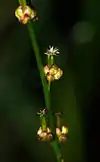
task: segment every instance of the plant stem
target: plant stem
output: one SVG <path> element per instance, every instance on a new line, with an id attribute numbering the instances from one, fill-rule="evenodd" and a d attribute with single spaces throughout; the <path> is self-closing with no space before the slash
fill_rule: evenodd
<path id="1" fill-rule="evenodd" d="M 48 86 L 45 78 L 44 71 L 42 64 L 41 58 L 40 58 L 38 45 L 36 40 L 35 35 L 33 28 L 33 24 L 31 22 L 28 24 L 28 28 L 30 36 L 32 42 L 32 46 L 34 51 L 37 63 L 38 68 L 40 73 L 41 80 L 43 87 L 44 95 L 46 104 L 46 108 L 48 108 L 48 110 L 50 106 L 49 97 L 48 90 Z"/>
<path id="2" fill-rule="evenodd" d="M 22 5 L 26 5 L 26 0 L 18 0 L 19 4 Z"/>
<path id="3" fill-rule="evenodd" d="M 54 125 L 52 111 L 50 109 L 51 105 L 50 107 L 50 85 L 48 86 L 47 82 L 46 81 L 43 69 L 41 58 L 40 58 L 38 45 L 36 41 L 35 34 L 34 32 L 32 23 L 31 22 L 28 24 L 29 34 L 30 32 L 30 37 L 32 42 L 32 46 L 35 54 L 38 67 L 40 74 L 41 79 L 43 87 L 44 95 L 45 99 L 46 107 L 49 111 L 49 115 L 48 115 L 49 117 L 50 127 L 55 137 L 55 139 L 51 144 L 53 147 L 57 157 L 58 161 L 59 162 L 61 162 L 60 156 L 61 154 L 60 146 L 55 134 L 56 134 L 55 130 L 55 126 Z M 49 89 L 47 88 L 49 87 Z"/>
<path id="4" fill-rule="evenodd" d="M 51 82 L 48 82 L 48 92 L 50 93 Z M 49 95 L 49 97 L 50 97 L 50 96 Z"/>
<path id="5" fill-rule="evenodd" d="M 28 23 L 28 28 L 32 44 L 32 47 L 34 51 L 37 63 L 38 68 L 40 73 L 41 81 L 42 82 L 44 95 L 46 107 L 49 111 L 48 115 L 49 117 L 50 126 L 51 130 L 54 135 L 54 139 L 51 143 L 52 146 L 55 152 L 57 158 L 57 162 L 62 162 L 61 152 L 61 148 L 58 140 L 56 136 L 56 132 L 55 128 L 54 123 L 52 112 L 50 108 L 51 108 L 50 101 L 50 83 L 48 87 L 48 85 L 44 74 L 44 71 L 41 58 L 39 52 L 39 48 L 36 40 L 34 31 L 33 27 L 33 23 L 31 22 Z M 20 5 L 26 5 L 26 0 L 18 0 Z"/>
<path id="6" fill-rule="evenodd" d="M 56 136 L 56 133 L 55 128 L 53 123 L 54 121 L 53 122 L 53 117 L 51 113 L 49 116 L 49 120 L 52 121 L 50 123 L 50 127 L 52 124 L 52 131 L 55 136 L 55 141 L 54 139 L 51 143 L 51 147 L 52 146 L 56 154 L 57 162 L 61 162 L 62 160 L 62 159 L 61 155 L 62 157 L 61 152 L 61 147 Z M 50 94 L 51 82 L 48 82 L 48 89 L 50 104 L 51 102 L 51 98 Z M 50 112 L 51 112 L 51 111 L 50 110 Z"/>

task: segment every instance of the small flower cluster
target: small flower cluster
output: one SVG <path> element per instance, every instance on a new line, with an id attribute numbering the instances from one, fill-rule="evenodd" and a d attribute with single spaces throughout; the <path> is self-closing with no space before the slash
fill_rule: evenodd
<path id="1" fill-rule="evenodd" d="M 60 128 L 56 128 L 56 134 L 58 139 L 60 143 L 62 143 L 66 141 L 68 137 L 67 138 L 68 134 L 68 127 L 64 126 L 62 126 L 61 130 Z"/>
<path id="2" fill-rule="evenodd" d="M 49 141 L 53 140 L 53 135 L 49 127 L 47 127 L 47 121 L 46 116 L 48 111 L 46 110 L 48 109 L 42 109 L 44 110 L 39 110 L 41 111 L 37 113 L 40 117 L 41 125 L 38 131 L 37 132 L 39 142 L 40 141 Z"/>
<path id="3" fill-rule="evenodd" d="M 42 128 L 41 126 L 37 132 L 39 142 L 40 141 L 52 141 L 53 139 L 53 135 L 50 129 L 50 128 L 47 127 L 47 130 L 45 131 L 42 130 Z M 60 143 L 62 143 L 66 141 L 68 137 L 67 138 L 68 134 L 68 127 L 62 126 L 62 129 L 58 128 L 56 128 L 56 134 L 58 139 Z"/>
<path id="4" fill-rule="evenodd" d="M 41 141 L 49 141 L 49 142 L 53 140 L 54 138 L 53 134 L 50 128 L 46 126 L 44 130 L 44 126 L 43 128 L 44 125 L 43 120 L 41 120 L 41 125 L 38 131 L 37 132 L 38 140 Z M 61 130 L 58 126 L 55 131 L 56 131 L 56 135 L 58 139 L 59 142 L 62 143 L 66 141 L 67 139 L 68 131 L 68 127 L 64 126 L 63 127 L 62 125 Z M 44 117 L 45 114 L 43 113 L 47 111 L 43 111 L 45 110 L 44 108 L 42 112 L 40 109 L 40 113 L 38 113 L 40 116 L 40 118 L 42 114 L 43 116 L 41 117 Z"/>
<path id="5" fill-rule="evenodd" d="M 37 132 L 39 142 L 40 141 L 52 141 L 53 139 L 53 135 L 50 129 L 51 128 L 46 127 L 48 128 L 44 131 L 42 128 L 41 126 Z"/>
<path id="6" fill-rule="evenodd" d="M 32 9 L 30 6 L 26 5 L 24 6 L 19 6 L 15 11 L 15 16 L 18 18 L 19 22 L 23 23 L 21 24 L 26 24 L 31 20 L 37 20 L 38 19 L 35 9 Z"/>
<path id="7" fill-rule="evenodd" d="M 50 65 L 52 66 L 46 65 L 44 68 L 44 72 L 47 80 L 50 82 L 51 82 L 55 80 L 59 80 L 60 78 L 63 74 L 63 72 L 60 68 L 55 65 Z"/>
<path id="8" fill-rule="evenodd" d="M 44 66 L 44 71 L 46 78 L 48 82 L 51 82 L 55 80 L 59 80 L 63 74 L 63 71 L 55 64 L 54 63 L 54 55 L 55 57 L 58 53 L 59 55 L 59 53 L 58 49 L 53 47 L 54 46 L 51 47 L 50 45 L 49 48 L 46 53 L 43 54 L 46 54 L 48 57 L 48 64 Z"/>

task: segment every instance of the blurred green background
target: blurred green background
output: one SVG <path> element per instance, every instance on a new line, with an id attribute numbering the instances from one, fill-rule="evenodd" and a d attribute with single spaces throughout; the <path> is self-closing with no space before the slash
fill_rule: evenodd
<path id="1" fill-rule="evenodd" d="M 91 1 L 89 0 L 85 1 L 73 0 L 69 1 L 61 0 L 63 1 L 51 0 L 33 0 L 32 2 L 36 9 L 39 16 L 39 21 L 35 23 L 35 30 L 40 48 L 41 56 L 44 64 L 46 64 L 44 53 L 50 44 L 60 49 L 60 55 L 56 58 L 56 62 L 64 71 L 63 77 L 52 85 L 52 108 L 55 112 L 64 111 L 63 124 L 68 124 L 69 130 L 69 138 L 68 142 L 64 144 L 63 149 L 65 160 L 65 162 L 77 162 L 96 161 L 100 159 L 98 151 L 99 141 L 99 135 L 98 131 L 99 127 L 99 102 L 100 98 L 99 87 L 100 76 L 99 71 L 100 49 L 99 45 L 100 39 L 100 4 L 99 0 Z M 17 0 L 12 0 L 8 1 L 1 1 L 0 4 L 0 162 L 41 162 L 39 161 L 48 162 L 57 162 L 52 148 L 47 144 L 39 142 L 36 137 L 36 132 L 40 126 L 39 119 L 37 112 L 41 108 L 45 106 L 41 82 L 33 50 L 32 51 L 31 43 L 26 26 L 20 24 L 14 16 L 14 12 L 18 5 Z"/>

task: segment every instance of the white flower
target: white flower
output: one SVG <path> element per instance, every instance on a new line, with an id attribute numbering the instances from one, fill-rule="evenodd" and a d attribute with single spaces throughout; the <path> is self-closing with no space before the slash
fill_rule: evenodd
<path id="1" fill-rule="evenodd" d="M 58 53 L 59 55 L 59 50 L 58 49 L 53 47 L 54 46 L 51 47 L 50 45 L 49 48 L 46 53 L 43 54 L 50 55 L 55 55 L 55 57 Z"/>
<path id="2" fill-rule="evenodd" d="M 41 111 L 36 114 L 40 115 L 45 115 L 46 113 L 46 109 L 42 109 L 44 110 L 39 110 Z"/>

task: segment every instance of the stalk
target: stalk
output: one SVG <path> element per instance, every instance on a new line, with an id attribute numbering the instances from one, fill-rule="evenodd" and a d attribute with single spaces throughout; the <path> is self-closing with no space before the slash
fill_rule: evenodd
<path id="1" fill-rule="evenodd" d="M 42 61 L 40 56 L 38 43 L 37 43 L 34 30 L 33 22 L 30 21 L 27 26 L 28 28 L 29 33 L 32 45 L 33 50 L 35 54 L 37 65 L 38 69 L 40 73 L 40 76 L 43 88 L 45 103 L 46 107 L 49 111 L 48 115 L 49 119 L 50 127 L 51 130 L 54 135 L 54 140 L 51 142 L 50 143 L 54 150 L 57 160 L 57 162 L 62 162 L 61 149 L 59 142 L 56 136 L 56 129 L 54 125 L 54 122 L 51 108 L 50 93 L 50 87 L 51 85 L 47 83 L 44 72 Z M 25 5 L 27 4 L 27 1 L 25 0 L 18 0 L 19 4 L 24 6 Z"/>

